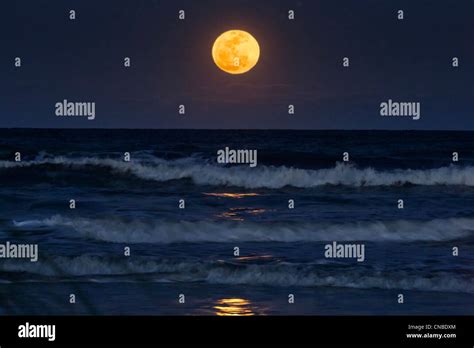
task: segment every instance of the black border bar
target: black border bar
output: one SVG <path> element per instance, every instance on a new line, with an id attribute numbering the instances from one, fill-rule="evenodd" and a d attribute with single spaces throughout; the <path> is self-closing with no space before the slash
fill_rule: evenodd
<path id="1" fill-rule="evenodd" d="M 437 345 L 474 347 L 474 316 L 298 316 L 244 317 L 172 316 L 0 316 L 0 347 L 5 348 L 16 345 L 81 345 L 98 344 L 129 345 L 133 346 L 155 344 L 217 344 L 221 345 L 236 344 L 285 344 L 293 346 L 297 344 L 340 344 L 351 345 L 356 344 L 425 345 L 432 346 Z M 18 338 L 19 326 L 28 323 L 37 325 L 54 324 L 56 333 L 55 341 L 51 342 L 44 338 Z M 406 338 L 409 333 L 443 333 L 456 334 L 456 338 Z M 409 325 L 416 325 L 431 328 L 417 330 L 409 329 Z"/>

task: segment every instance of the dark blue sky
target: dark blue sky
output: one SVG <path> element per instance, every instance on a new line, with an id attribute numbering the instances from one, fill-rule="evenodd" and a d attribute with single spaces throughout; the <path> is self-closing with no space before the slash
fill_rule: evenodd
<path id="1" fill-rule="evenodd" d="M 474 0 L 417 1 L 343 0 L 226 0 L 156 1 L 88 0 L 74 1 L 54 0 L 2 1 L 1 18 L 0 93 L 0 127 L 189 128 L 402 129 L 474 129 Z M 261 47 L 260 61 L 251 72 L 241 75 L 226 75 L 214 65 L 211 56 L 211 44 L 220 33 L 235 28 L 246 30 L 256 37 Z M 421 102 L 421 120 L 414 121 L 408 118 L 384 118 L 379 115 L 379 104 L 387 100 Z M 54 104 L 63 100 L 96 102 L 96 119 L 90 122 L 84 118 L 56 118 Z M 132 59 L 131 69 L 122 67 L 125 55 Z M 186 116 L 178 115 L 178 104 L 186 104 Z M 295 104 L 296 114 L 291 116 L 287 112 L 287 104 Z M 451 57 L 459 57 L 460 65 L 457 69 L 451 66 Z M 344 56 L 350 57 L 350 69 L 341 67 Z M 295 10 L 296 20 L 287 20 L 288 9 Z M 77 20 L 69 21 L 69 9 L 76 10 Z M 186 20 L 178 21 L 179 9 L 186 10 Z M 14 68 L 14 59 L 22 57 L 22 68 Z M 397 9 L 404 10 L 405 20 L 397 20 Z"/>

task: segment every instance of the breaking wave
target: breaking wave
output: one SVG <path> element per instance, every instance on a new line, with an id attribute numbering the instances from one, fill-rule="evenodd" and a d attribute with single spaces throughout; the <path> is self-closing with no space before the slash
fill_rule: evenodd
<path id="1" fill-rule="evenodd" d="M 29 274 L 28 281 L 36 281 L 31 279 L 31 274 L 46 277 L 46 281 L 74 281 L 74 278 L 88 276 L 84 281 L 105 282 L 114 281 L 113 276 L 120 276 L 116 281 L 177 282 L 202 282 L 214 284 L 231 284 L 277 286 L 282 287 L 296 286 L 309 287 L 341 287 L 367 289 L 371 288 L 474 293 L 474 279 L 465 275 L 448 272 L 431 272 L 427 274 L 422 274 L 405 271 L 395 270 L 381 272 L 368 269 L 361 270 L 352 267 L 336 270 L 329 265 L 311 264 L 283 263 L 259 265 L 253 264 L 238 264 L 227 262 L 180 262 L 163 260 L 143 259 L 109 259 L 101 256 L 84 255 L 76 257 L 56 257 L 35 263 L 27 262 L 8 261 L 0 263 L 0 272 L 25 272 Z"/>
<path id="2" fill-rule="evenodd" d="M 57 157 L 22 162 L 0 161 L 0 168 L 22 168 L 46 165 L 54 165 L 63 167 L 67 169 L 93 170 L 93 168 L 106 168 L 119 175 L 131 175 L 139 179 L 161 182 L 185 179 L 191 180 L 195 185 L 232 186 L 249 188 L 260 188 L 277 189 L 287 186 L 306 188 L 327 185 L 341 185 L 358 187 L 367 186 L 395 186 L 408 184 L 417 185 L 455 185 L 474 186 L 474 167 L 470 166 L 463 167 L 454 165 L 431 169 L 412 169 L 378 170 L 371 168 L 359 168 L 350 164 L 337 163 L 334 168 L 318 169 L 301 169 L 283 166 L 270 166 L 260 165 L 255 168 L 243 166 L 224 167 L 191 157 L 177 160 L 166 160 L 157 158 L 128 162 L 107 158 L 79 158 Z"/>
<path id="3" fill-rule="evenodd" d="M 474 218 L 460 218 L 436 219 L 427 221 L 407 220 L 381 221 L 371 222 L 333 223 L 277 222 L 268 223 L 193 221 L 131 220 L 122 220 L 117 218 L 105 219 L 71 218 L 56 215 L 49 218 L 38 220 L 14 221 L 14 225 L 18 228 L 40 227 L 61 228 L 68 228 L 81 237 L 86 237 L 101 241 L 121 243 L 183 243 L 216 242 L 223 243 L 236 241 L 241 242 L 293 242 L 316 241 L 392 241 L 396 242 L 415 241 L 441 241 L 461 239 L 470 236 L 474 230 Z"/>

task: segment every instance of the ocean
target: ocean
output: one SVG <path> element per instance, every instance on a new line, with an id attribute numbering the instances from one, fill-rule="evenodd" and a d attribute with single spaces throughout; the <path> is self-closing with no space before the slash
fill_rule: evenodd
<path id="1" fill-rule="evenodd" d="M 0 243 L 38 244 L 38 260 L 0 258 L 0 315 L 38 314 L 155 315 L 437 315 L 474 315 L 474 133 L 437 131 L 326 131 L 228 130 L 103 130 L 1 129 L 0 137 Z M 216 160 L 217 151 L 226 147 L 233 149 L 257 149 L 258 166 L 219 164 Z M 326 246 L 334 242 L 364 244 L 365 259 L 324 257 Z M 349 162 L 343 162 L 343 152 L 348 152 Z M 458 152 L 459 160 L 453 162 L 453 152 Z M 21 161 L 15 162 L 16 152 L 21 153 Z M 123 160 L 126 152 L 130 153 L 130 162 Z M 73 198 L 75 210 L 69 206 Z"/>

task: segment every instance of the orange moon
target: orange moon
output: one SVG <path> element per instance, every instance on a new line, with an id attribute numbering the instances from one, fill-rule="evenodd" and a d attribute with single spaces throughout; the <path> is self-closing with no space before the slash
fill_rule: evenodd
<path id="1" fill-rule="evenodd" d="M 247 72 L 253 68 L 258 62 L 260 54 L 260 48 L 256 39 L 248 32 L 240 30 L 230 30 L 223 33 L 216 39 L 212 48 L 212 56 L 215 63 L 221 70 L 231 74 L 242 74 Z"/>

